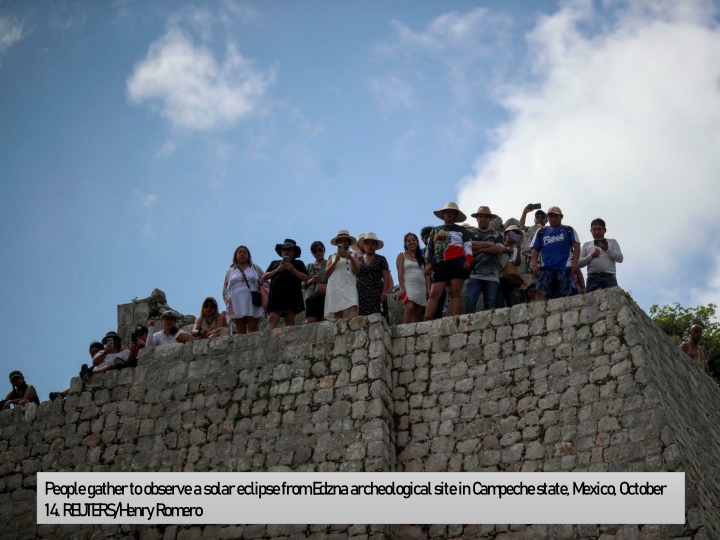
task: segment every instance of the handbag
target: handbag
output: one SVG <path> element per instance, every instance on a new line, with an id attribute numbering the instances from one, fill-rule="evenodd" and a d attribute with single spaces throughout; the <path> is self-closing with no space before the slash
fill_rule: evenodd
<path id="1" fill-rule="evenodd" d="M 264 311 L 267 312 L 267 308 L 269 300 L 269 293 L 270 295 L 269 288 L 267 281 L 260 286 L 260 293 L 262 297 L 262 303 Z"/>
<path id="2" fill-rule="evenodd" d="M 270 290 L 268 281 L 265 281 L 258 287 L 262 297 L 262 304 L 263 310 L 266 314 L 269 301 Z M 259 267 L 253 263 L 253 266 L 257 274 L 261 276 L 263 275 L 263 270 Z"/>
<path id="3" fill-rule="evenodd" d="M 517 268 L 512 262 L 507 262 L 503 270 L 503 278 L 510 286 L 514 288 L 523 285 L 524 280 Z"/>
<path id="4" fill-rule="evenodd" d="M 251 299 L 253 306 L 259 307 L 263 305 L 263 301 L 262 296 L 260 291 L 250 291 Z M 250 288 L 249 283 L 245 275 L 243 270 L 238 268 L 241 272 L 244 280 L 249 290 Z"/>

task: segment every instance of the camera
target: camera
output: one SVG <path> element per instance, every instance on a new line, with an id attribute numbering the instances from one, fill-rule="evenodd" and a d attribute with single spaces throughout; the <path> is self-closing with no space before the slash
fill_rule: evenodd
<path id="1" fill-rule="evenodd" d="M 133 332 L 131 335 L 131 341 L 133 344 L 137 344 L 138 339 L 139 335 L 137 332 Z"/>
<path id="2" fill-rule="evenodd" d="M 607 239 L 603 239 L 605 238 L 601 239 L 595 239 L 594 241 L 594 245 L 597 246 L 603 245 L 607 245 Z"/>
<path id="3" fill-rule="evenodd" d="M 106 344 L 105 348 L 107 349 L 114 348 L 114 338 L 110 337 L 112 338 L 108 338 Z"/>
<path id="4" fill-rule="evenodd" d="M 289 262 L 290 260 L 291 259 L 287 256 L 283 256 L 285 257 L 282 257 L 282 262 L 285 263 Z"/>

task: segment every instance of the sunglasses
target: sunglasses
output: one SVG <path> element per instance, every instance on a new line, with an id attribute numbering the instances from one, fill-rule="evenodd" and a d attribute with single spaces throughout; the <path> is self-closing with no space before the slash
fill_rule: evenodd
<path id="1" fill-rule="evenodd" d="M 324 252 L 325 250 L 325 248 L 317 248 L 319 249 L 314 249 L 310 251 L 313 253 L 317 253 Z"/>
<path id="2" fill-rule="evenodd" d="M 213 304 L 207 304 L 203 305 L 203 308 L 207 309 L 208 308 L 215 308 L 215 305 Z"/>

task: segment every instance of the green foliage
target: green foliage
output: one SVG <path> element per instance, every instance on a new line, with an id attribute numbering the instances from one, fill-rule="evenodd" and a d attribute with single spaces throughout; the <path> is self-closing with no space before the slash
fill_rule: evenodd
<path id="1" fill-rule="evenodd" d="M 711 303 L 706 306 L 700 306 L 693 308 L 686 308 L 677 303 L 663 306 L 653 305 L 650 309 L 650 316 L 657 325 L 679 345 L 689 339 L 689 330 L 692 325 L 697 324 L 701 325 L 703 329 L 701 344 L 706 349 L 710 369 L 716 379 L 720 378 L 720 323 L 715 319 L 716 305 Z"/>

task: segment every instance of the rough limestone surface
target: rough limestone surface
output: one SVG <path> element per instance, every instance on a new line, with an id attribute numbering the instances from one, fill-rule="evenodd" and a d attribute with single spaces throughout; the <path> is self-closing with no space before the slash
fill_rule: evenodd
<path id="1" fill-rule="evenodd" d="M 628 539 L 673 538 L 720 539 L 720 427 L 716 419 L 720 404 L 720 391 L 622 291 L 617 288 L 581 296 L 389 328 L 379 315 L 155 348 L 142 353 L 138 367 L 73 381 L 69 398 L 0 413 L 0 538 L 278 538 L 285 539 L 568 538 Z M 36 524 L 36 472 L 46 471 L 682 471 L 686 473 L 686 525 L 411 525 L 61 526 Z"/>

